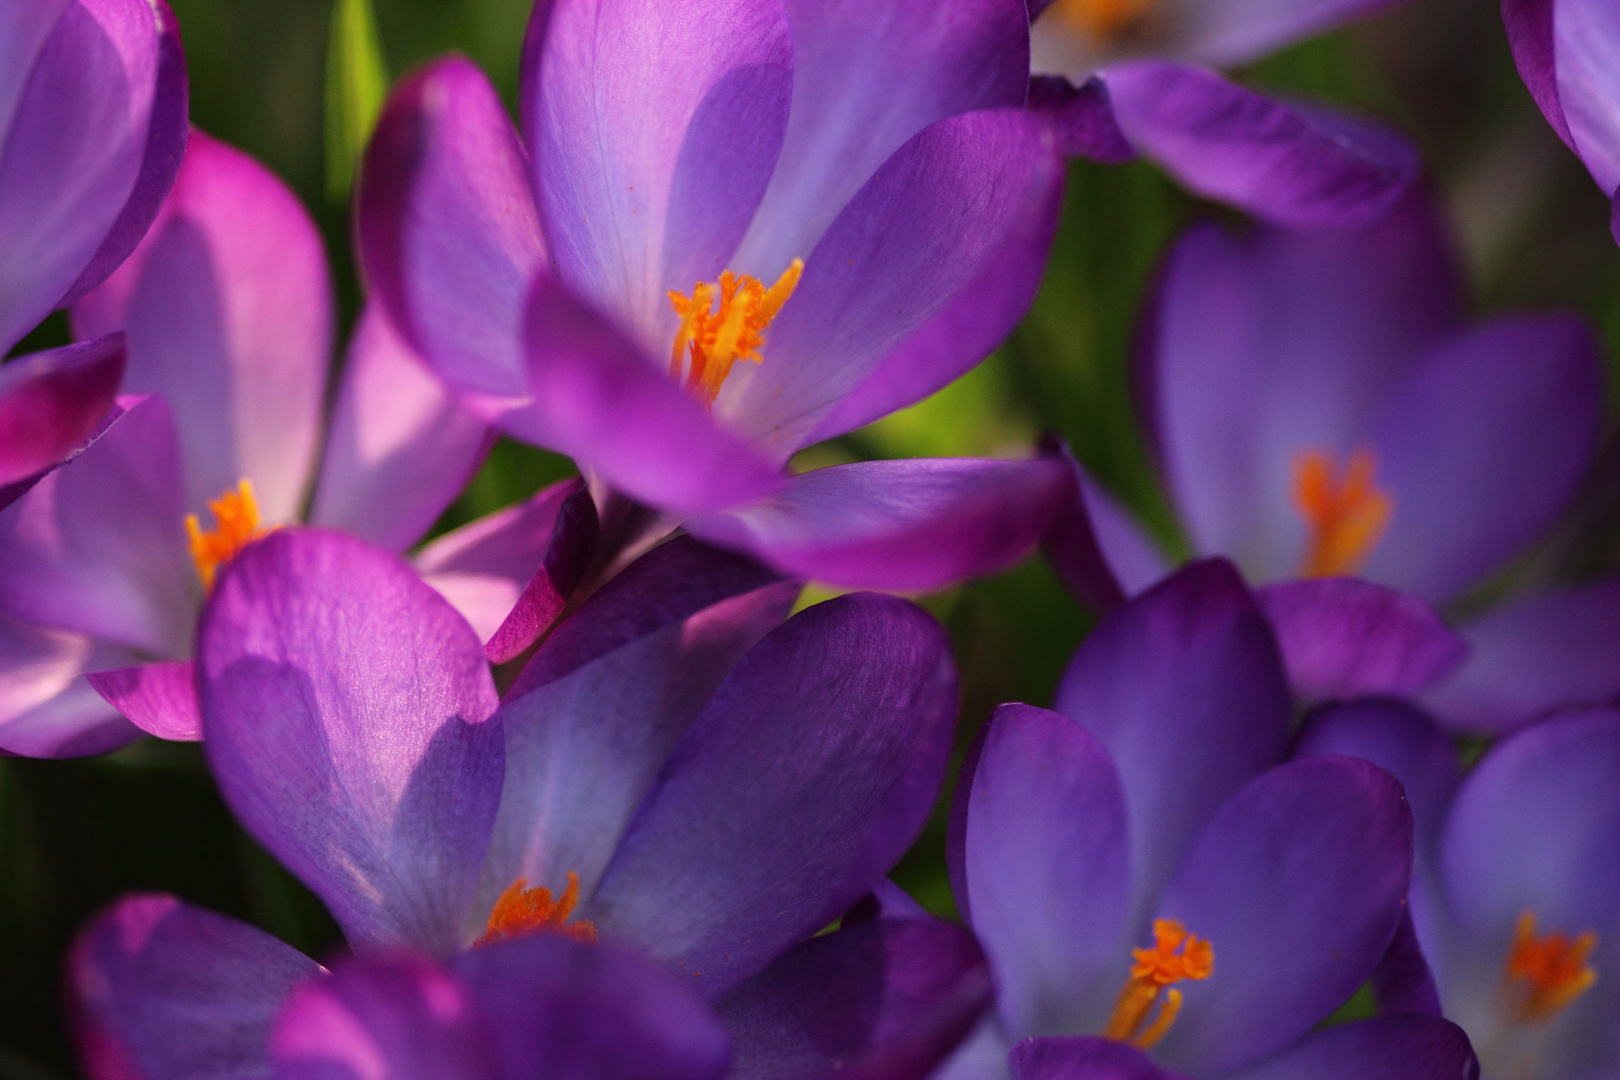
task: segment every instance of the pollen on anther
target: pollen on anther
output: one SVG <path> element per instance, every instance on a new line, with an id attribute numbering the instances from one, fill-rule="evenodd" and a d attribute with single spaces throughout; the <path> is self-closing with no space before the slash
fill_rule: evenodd
<path id="1" fill-rule="evenodd" d="M 1365 562 L 1388 528 L 1394 508 L 1393 497 L 1374 483 L 1378 459 L 1370 448 L 1355 449 L 1341 470 L 1334 456 L 1316 448 L 1298 454 L 1293 464 L 1293 501 L 1307 528 L 1307 549 L 1300 572 L 1309 578 L 1355 573 Z"/>
<path id="2" fill-rule="evenodd" d="M 736 362 L 761 363 L 764 333 L 796 289 L 803 272 L 803 259 L 795 259 L 769 289 L 758 278 L 723 271 L 716 286 L 699 281 L 690 295 L 671 291 L 668 296 L 679 321 L 673 343 L 670 370 L 672 378 L 683 380 L 687 390 L 707 407 L 711 406 Z"/>
<path id="3" fill-rule="evenodd" d="M 1588 961 L 1598 943 L 1598 935 L 1591 929 L 1573 937 L 1561 931 L 1537 935 L 1535 914 L 1525 910 L 1517 921 L 1514 938 L 1505 963 L 1504 977 L 1512 1009 L 1518 1022 L 1531 1024 L 1549 1021 L 1589 990 L 1597 982 L 1598 972 Z"/>
<path id="4" fill-rule="evenodd" d="M 269 530 L 262 528 L 253 487 L 249 479 L 243 477 L 235 490 L 227 490 L 217 499 L 209 502 L 208 506 L 216 522 L 215 530 L 203 531 L 197 514 L 188 514 L 185 520 L 190 551 L 205 589 L 211 589 L 219 568 L 251 541 L 265 535 Z"/>
<path id="5" fill-rule="evenodd" d="M 1177 920 L 1159 919 L 1153 925 L 1154 941 L 1152 947 L 1132 950 L 1133 963 L 1129 977 L 1117 1000 L 1115 1010 L 1102 1034 L 1106 1038 L 1129 1043 L 1140 1048 L 1150 1048 L 1167 1034 L 1180 1011 L 1183 999 L 1181 991 L 1169 988 L 1182 981 L 1208 979 L 1214 970 L 1214 947 L 1209 941 L 1187 931 L 1185 926 Z M 1156 1002 L 1158 1006 L 1157 1016 L 1149 1017 Z"/>
<path id="6" fill-rule="evenodd" d="M 565 891 L 554 900 L 549 889 L 542 887 L 528 890 L 526 879 L 516 879 L 497 899 L 489 917 L 485 934 L 474 943 L 480 945 L 534 933 L 552 933 L 585 943 L 595 943 L 598 937 L 595 924 L 588 920 L 567 921 L 578 901 L 579 881 L 577 873 L 568 871 Z"/>

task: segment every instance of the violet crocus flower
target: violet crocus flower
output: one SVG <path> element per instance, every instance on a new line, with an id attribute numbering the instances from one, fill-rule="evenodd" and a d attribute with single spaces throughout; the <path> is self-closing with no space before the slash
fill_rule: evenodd
<path id="1" fill-rule="evenodd" d="M 1600 699 L 1620 691 L 1620 581 L 1519 593 L 1460 626 L 1465 645 L 1426 605 L 1450 605 L 1540 538 L 1568 505 L 1595 459 L 1604 402 L 1602 352 L 1585 322 L 1567 315 L 1525 314 L 1467 323 L 1448 243 L 1428 201 L 1414 194 L 1386 219 L 1362 229 L 1309 233 L 1260 228 L 1241 238 L 1213 225 L 1195 229 L 1177 243 L 1165 262 L 1146 322 L 1138 371 L 1144 426 L 1193 552 L 1228 555 L 1261 590 L 1261 601 L 1276 625 L 1295 685 L 1312 698 L 1421 693 L 1449 722 L 1472 729 L 1497 730 L 1560 704 Z M 1164 573 L 1167 559 L 1105 491 L 1082 480 L 1094 534 L 1059 536 L 1053 550 L 1075 588 L 1106 604 Z"/>
<path id="2" fill-rule="evenodd" d="M 1515 731 L 1494 744 L 1464 777 L 1450 739 L 1428 716 L 1408 703 L 1374 699 L 1325 707 L 1309 718 L 1297 754 L 1346 754 L 1377 762 L 1400 778 L 1412 802 L 1419 837 L 1411 907 L 1417 938 L 1434 974 L 1417 963 L 1408 968 L 1408 993 L 1433 996 L 1473 1039 L 1486 1080 L 1576 1080 L 1620 1073 L 1620 866 L 1615 841 L 1620 834 L 1620 714 L 1610 707 L 1570 710 Z"/>
<path id="3" fill-rule="evenodd" d="M 955 720 L 955 679 L 944 631 L 919 608 L 892 597 L 857 593 L 813 606 L 783 623 L 798 586 L 748 560 L 681 538 L 653 550 L 600 589 L 546 639 L 503 702 L 498 700 L 480 639 L 451 605 L 396 556 L 339 533 L 287 528 L 251 544 L 224 568 L 200 620 L 197 672 L 209 763 L 226 801 L 247 830 L 325 901 L 356 954 L 368 960 L 409 950 L 440 960 L 461 976 L 496 961 L 478 954 L 491 943 L 537 931 L 640 950 L 718 1008 L 760 1075 L 818 1075 L 818 1052 L 855 1064 L 891 1060 L 897 1077 L 921 1076 L 973 1025 L 989 996 L 982 956 L 968 933 L 936 921 L 877 919 L 811 938 L 875 887 L 922 827 L 942 779 Z M 244 924 L 169 901 L 126 900 L 86 932 L 72 958 L 71 981 L 95 1077 L 189 1080 L 223 1059 L 241 1063 L 240 1075 L 266 1076 L 314 963 Z M 342 996 L 342 971 L 309 993 Z"/>
<path id="4" fill-rule="evenodd" d="M 1338 756 L 1285 764 L 1290 702 L 1276 646 L 1264 616 L 1230 564 L 1214 560 L 1191 565 L 1108 615 L 1078 650 L 1058 691 L 1055 713 L 1023 704 L 1000 707 L 968 755 L 952 815 L 951 870 L 959 905 L 986 949 L 997 985 L 998 1016 L 943 1074 L 953 1078 L 1209 1077 L 1324 1078 L 1383 1076 L 1463 1078 L 1471 1062 L 1468 1042 L 1454 1026 L 1434 1016 L 1396 1015 L 1321 1029 L 1319 1025 L 1373 975 L 1402 922 L 1412 858 L 1412 816 L 1395 778 L 1367 762 Z"/>
<path id="5" fill-rule="evenodd" d="M 523 63 L 520 142 L 486 78 L 465 59 L 440 60 L 403 81 L 386 105 L 362 171 L 358 211 L 362 264 L 376 296 L 413 347 L 509 434 L 571 455 L 606 488 L 662 511 L 690 532 L 794 572 L 847 586 L 923 590 L 1003 567 L 1024 554 L 1061 496 L 1061 471 L 1042 461 L 938 460 L 864 463 L 784 476 L 793 453 L 917 401 L 972 368 L 1000 342 L 1033 299 L 1055 226 L 1064 171 L 1046 124 L 1027 112 L 1028 26 L 1023 0 L 700 0 L 674 8 L 660 0 L 549 0 L 536 5 Z"/>

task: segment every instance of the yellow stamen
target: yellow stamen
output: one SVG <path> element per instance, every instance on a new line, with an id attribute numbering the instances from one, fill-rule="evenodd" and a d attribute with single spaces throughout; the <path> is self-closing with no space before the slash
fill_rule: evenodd
<path id="1" fill-rule="evenodd" d="M 1154 922 L 1154 945 L 1150 948 L 1133 950 L 1133 964 L 1130 975 L 1117 1001 L 1115 1010 L 1102 1034 L 1106 1038 L 1124 1042 L 1146 1049 L 1160 1041 L 1171 1028 L 1182 1006 L 1181 991 L 1167 988 L 1180 981 L 1206 979 L 1214 972 L 1213 944 L 1188 932 L 1183 924 L 1175 920 L 1159 919 Z M 1156 1001 L 1160 1004 L 1157 1015 L 1149 1022 L 1149 1013 Z"/>
<path id="2" fill-rule="evenodd" d="M 1152 5 L 1153 0 L 1057 0 L 1052 6 L 1052 14 L 1074 31 L 1095 42 L 1107 44 L 1115 42 L 1124 37 L 1135 23 L 1143 17 Z"/>
<path id="3" fill-rule="evenodd" d="M 1590 929 L 1573 938 L 1560 930 L 1538 937 L 1534 913 L 1525 910 L 1518 919 L 1513 942 L 1505 962 L 1504 982 L 1515 1018 L 1525 1024 L 1546 1023 L 1589 990 L 1597 981 L 1597 971 L 1588 961 L 1598 942 L 1597 934 Z"/>
<path id="4" fill-rule="evenodd" d="M 190 550 L 205 589 L 212 589 L 219 568 L 237 554 L 247 543 L 271 531 L 262 527 L 251 481 L 243 477 L 235 491 L 227 490 L 218 498 L 207 503 L 217 523 L 213 531 L 202 531 L 197 514 L 188 514 L 185 520 Z"/>
<path id="5" fill-rule="evenodd" d="M 764 333 L 798 285 L 803 271 L 803 259 L 795 259 L 769 290 L 755 277 L 722 272 L 718 285 L 718 309 L 714 308 L 716 286 L 701 282 L 695 285 L 691 295 L 669 292 L 671 304 L 680 321 L 674 339 L 671 360 L 671 377 L 680 380 L 684 374 L 685 388 L 707 406 L 711 406 L 734 365 L 740 361 L 761 363 Z"/>
<path id="6" fill-rule="evenodd" d="M 500 895 L 491 912 L 485 934 L 474 944 L 481 945 L 533 933 L 554 933 L 585 943 L 597 942 L 597 930 L 591 920 L 566 921 L 578 901 L 579 883 L 577 872 L 568 871 L 565 891 L 554 902 L 551 892 L 544 887 L 529 890 L 525 879 L 519 878 Z"/>
<path id="7" fill-rule="evenodd" d="M 1354 573 L 1363 565 L 1387 529 L 1393 512 L 1393 497 L 1375 485 L 1376 455 L 1368 448 L 1355 449 L 1342 472 L 1329 452 L 1308 450 L 1295 457 L 1293 499 L 1310 532 L 1309 543 L 1301 571 L 1306 577 L 1323 577 Z"/>

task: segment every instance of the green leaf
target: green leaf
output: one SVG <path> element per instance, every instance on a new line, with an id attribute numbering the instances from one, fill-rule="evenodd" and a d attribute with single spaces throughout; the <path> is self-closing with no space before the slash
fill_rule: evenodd
<path id="1" fill-rule="evenodd" d="M 379 114 L 389 86 L 389 77 L 378 37 L 375 16 L 370 0 L 336 0 L 329 34 L 326 92 L 326 154 L 328 199 L 340 204 L 348 198 L 362 153 Z"/>

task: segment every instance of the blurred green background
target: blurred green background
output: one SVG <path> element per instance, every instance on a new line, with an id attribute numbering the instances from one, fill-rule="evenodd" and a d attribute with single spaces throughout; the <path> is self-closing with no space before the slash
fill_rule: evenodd
<path id="1" fill-rule="evenodd" d="M 1480 311 L 1530 307 L 1576 308 L 1598 322 L 1614 356 L 1620 343 L 1620 253 L 1608 235 L 1608 206 L 1586 174 L 1548 129 L 1515 74 L 1494 4 L 1474 0 L 1421 0 L 1296 48 L 1241 73 L 1246 82 L 1365 110 L 1399 126 L 1420 144 L 1452 217 Z M 75 762 L 0 761 L 0 1080 L 50 1080 L 75 1075 L 60 1008 L 59 958 L 75 927 L 122 891 L 158 889 L 249 920 L 320 958 L 339 944 L 336 929 L 319 904 L 240 831 L 223 808 L 195 747 L 148 741 L 105 759 Z M 1086 463 L 1174 547 L 1177 534 L 1140 441 L 1131 405 L 1128 362 L 1139 297 L 1167 243 L 1196 216 L 1230 214 L 1187 198 L 1148 165 L 1104 167 L 1074 164 L 1058 244 L 1037 306 L 1003 349 L 973 374 L 926 403 L 804 455 L 806 465 L 876 457 L 1016 453 L 1044 429 L 1063 433 Z M 350 258 L 348 207 L 329 193 L 325 104 L 333 0 L 170 0 L 182 25 L 190 66 L 193 118 L 199 126 L 259 157 L 297 190 L 320 222 L 337 274 L 345 327 L 361 298 Z M 952 632 L 963 674 L 963 740 L 996 703 L 1013 699 L 1046 704 L 1066 660 L 1092 620 L 1070 601 L 1038 558 L 1002 576 L 925 599 Z M 511 103 L 530 0 L 374 0 L 381 52 L 394 75 L 449 49 L 465 52 L 486 69 Z M 504 443 L 441 525 L 447 528 L 527 495 L 572 469 L 565 459 Z M 1615 520 L 1620 491 L 1594 486 L 1583 509 L 1540 557 L 1591 572 L 1613 563 L 1617 543 L 1599 526 Z M 939 816 L 895 876 L 933 909 L 949 912 Z M 66 323 L 58 316 L 30 338 L 29 348 L 63 341 Z M 363 65 L 335 71 L 363 100 L 368 71 Z M 355 135 L 337 130 L 334 147 Z"/>

